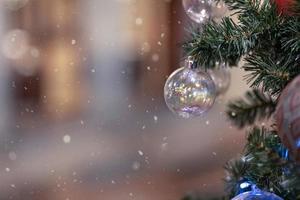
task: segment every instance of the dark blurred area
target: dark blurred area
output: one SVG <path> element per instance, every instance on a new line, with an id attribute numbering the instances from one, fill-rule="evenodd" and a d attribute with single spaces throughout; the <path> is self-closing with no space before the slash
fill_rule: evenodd
<path id="1" fill-rule="evenodd" d="M 0 68 L 0 131 L 0 199 L 33 200 L 81 200 L 85 199 L 126 200 L 173 200 L 182 198 L 186 192 L 195 191 L 205 197 L 223 194 L 223 164 L 242 150 L 244 135 L 230 126 L 224 113 L 226 100 L 242 92 L 245 86 L 241 84 L 234 84 L 226 95 L 218 99 L 213 109 L 203 117 L 190 120 L 180 119 L 167 110 L 163 98 L 163 86 L 168 75 L 181 65 L 182 59 L 180 44 L 185 38 L 185 29 L 190 24 L 184 13 L 180 0 L 0 0 L 0 37 L 1 41 Z M 232 71 L 232 82 L 240 82 L 240 71 Z"/>

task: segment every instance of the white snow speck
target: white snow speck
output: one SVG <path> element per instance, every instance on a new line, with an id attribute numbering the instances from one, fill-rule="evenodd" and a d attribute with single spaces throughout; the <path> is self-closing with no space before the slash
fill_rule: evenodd
<path id="1" fill-rule="evenodd" d="M 153 118 L 156 123 L 157 123 L 158 119 L 158 116 L 155 115 Z"/>
<path id="2" fill-rule="evenodd" d="M 143 23 L 143 19 L 141 17 L 137 17 L 139 18 L 136 18 L 135 23 L 136 25 L 141 26 Z"/>
<path id="3" fill-rule="evenodd" d="M 163 151 L 167 150 L 168 146 L 168 143 L 162 143 L 161 146 L 161 150 Z"/>
<path id="4" fill-rule="evenodd" d="M 71 136 L 70 135 L 66 135 L 63 137 L 63 141 L 65 144 L 69 144 L 71 141 Z"/>
<path id="5" fill-rule="evenodd" d="M 72 45 L 75 45 L 76 44 L 76 40 L 73 39 L 71 42 Z"/>
<path id="6" fill-rule="evenodd" d="M 6 173 L 7 172 L 10 172 L 10 168 L 5 168 Z"/>
<path id="7" fill-rule="evenodd" d="M 139 149 L 138 153 L 141 157 L 142 156 L 145 154 L 140 150 Z"/>
<path id="8" fill-rule="evenodd" d="M 152 57 L 152 61 L 157 62 L 158 62 L 160 58 L 158 54 L 153 54 Z"/>

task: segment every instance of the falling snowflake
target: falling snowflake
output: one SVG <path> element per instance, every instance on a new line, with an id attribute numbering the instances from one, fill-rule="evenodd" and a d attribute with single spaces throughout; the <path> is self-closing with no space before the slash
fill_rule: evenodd
<path id="1" fill-rule="evenodd" d="M 145 154 L 140 150 L 139 149 L 138 153 L 141 157 L 142 156 Z"/>
<path id="2" fill-rule="evenodd" d="M 139 17 L 137 19 L 136 17 L 135 23 L 136 25 L 141 26 L 143 23 L 143 19 Z"/>
<path id="3" fill-rule="evenodd" d="M 71 141 L 71 136 L 70 135 L 66 135 L 63 137 L 63 141 L 65 144 L 69 144 Z"/>
<path id="4" fill-rule="evenodd" d="M 158 54 L 157 55 L 156 53 L 152 55 L 152 61 L 157 62 L 158 62 L 160 58 Z"/>

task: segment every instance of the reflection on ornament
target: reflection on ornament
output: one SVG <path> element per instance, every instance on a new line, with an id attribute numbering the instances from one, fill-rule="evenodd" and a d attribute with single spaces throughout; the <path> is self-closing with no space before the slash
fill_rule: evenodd
<path id="1" fill-rule="evenodd" d="M 20 58 L 19 59 L 13 60 L 13 65 L 16 71 L 21 74 L 25 76 L 30 76 L 36 73 L 40 60 L 40 50 L 35 47 L 30 47 L 26 53 Z"/>
<path id="2" fill-rule="evenodd" d="M 228 67 L 225 66 L 225 64 L 221 64 L 221 65 L 217 63 L 217 65 L 215 69 L 212 69 L 208 70 L 208 72 L 215 84 L 216 88 L 217 95 L 220 95 L 225 93 L 228 89 L 230 85 L 231 79 L 231 75 L 229 70 Z"/>
<path id="3" fill-rule="evenodd" d="M 212 7 L 212 14 L 213 18 L 218 19 L 222 18 L 223 17 L 224 17 L 228 10 L 227 6 L 226 5 L 223 1 L 218 2 L 214 1 Z"/>
<path id="4" fill-rule="evenodd" d="M 16 60 L 14 59 L 19 59 L 24 56 L 24 54 L 28 51 L 29 47 L 29 40 L 27 32 L 23 30 L 17 29 L 10 31 L 4 36 L 2 43 L 2 50 L 3 54 L 6 58 Z"/>
<path id="5" fill-rule="evenodd" d="M 3 3 L 4 7 L 8 8 L 9 10 L 16 11 L 24 7 L 28 2 L 28 0 L 4 0 Z"/>
<path id="6" fill-rule="evenodd" d="M 209 75 L 205 73 L 198 70 L 189 69 L 189 68 L 184 67 L 179 69 L 172 73 L 166 82 L 164 89 L 164 95 L 166 103 L 169 109 L 174 113 L 184 118 L 189 118 L 199 116 L 201 115 L 210 109 L 214 103 L 216 96 L 215 86 L 212 80 Z"/>
<path id="7" fill-rule="evenodd" d="M 247 192 L 252 191 L 252 188 L 254 184 L 251 182 L 245 179 L 241 180 L 237 186 L 236 191 L 237 194 L 241 194 Z"/>
<path id="8" fill-rule="evenodd" d="M 299 130 L 300 124 L 300 115 L 299 117 L 300 109 L 300 94 L 299 90 L 300 82 L 300 76 L 297 76 L 283 91 L 280 97 L 277 105 L 276 118 L 277 125 L 278 129 L 278 133 L 283 143 L 289 150 L 291 156 L 298 161 L 300 161 L 300 128 Z"/>
<path id="9" fill-rule="evenodd" d="M 188 16 L 194 21 L 202 24 L 207 22 L 212 16 L 212 6 L 213 0 L 184 0 L 182 1 L 184 9 Z"/>
<path id="10" fill-rule="evenodd" d="M 255 186 L 253 186 L 252 191 L 246 192 L 239 195 L 232 199 L 233 200 L 283 200 L 283 199 L 272 193 L 267 192 L 263 191 L 262 191 Z"/>

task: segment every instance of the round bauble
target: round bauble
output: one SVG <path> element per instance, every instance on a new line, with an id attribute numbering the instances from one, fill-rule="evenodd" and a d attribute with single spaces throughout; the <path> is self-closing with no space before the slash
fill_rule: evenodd
<path id="1" fill-rule="evenodd" d="M 228 67 L 226 67 L 224 63 L 222 64 L 217 64 L 216 68 L 214 69 L 210 69 L 209 68 L 208 73 L 211 77 L 215 84 L 216 88 L 217 95 L 221 95 L 225 93 L 226 93 L 229 88 L 231 80 L 231 74 Z"/>
<path id="2" fill-rule="evenodd" d="M 196 69 L 191 69 L 186 67 L 182 67 L 173 72 L 167 80 L 164 89 L 164 95 L 165 101 L 169 109 L 174 113 L 179 116 L 184 118 L 188 118 L 200 116 L 207 111 L 213 106 L 216 96 L 216 91 L 214 83 L 210 76 L 206 73 L 200 71 Z"/>
<path id="3" fill-rule="evenodd" d="M 233 198 L 232 200 L 283 200 L 283 199 L 272 193 L 267 192 L 259 190 L 259 189 L 255 187 L 252 191 L 246 192 L 239 195 Z"/>
<path id="4" fill-rule="evenodd" d="M 184 9 L 186 13 L 191 19 L 197 23 L 202 24 L 206 23 L 212 16 L 212 6 L 213 0 L 182 0 L 183 6 Z"/>
<path id="5" fill-rule="evenodd" d="M 299 89 L 300 85 L 300 76 L 298 76 L 289 84 L 287 86 L 283 91 L 280 97 L 277 105 L 276 114 L 276 120 L 278 129 L 278 133 L 284 145 L 289 149 L 291 156 L 298 161 L 300 161 L 300 93 Z"/>

